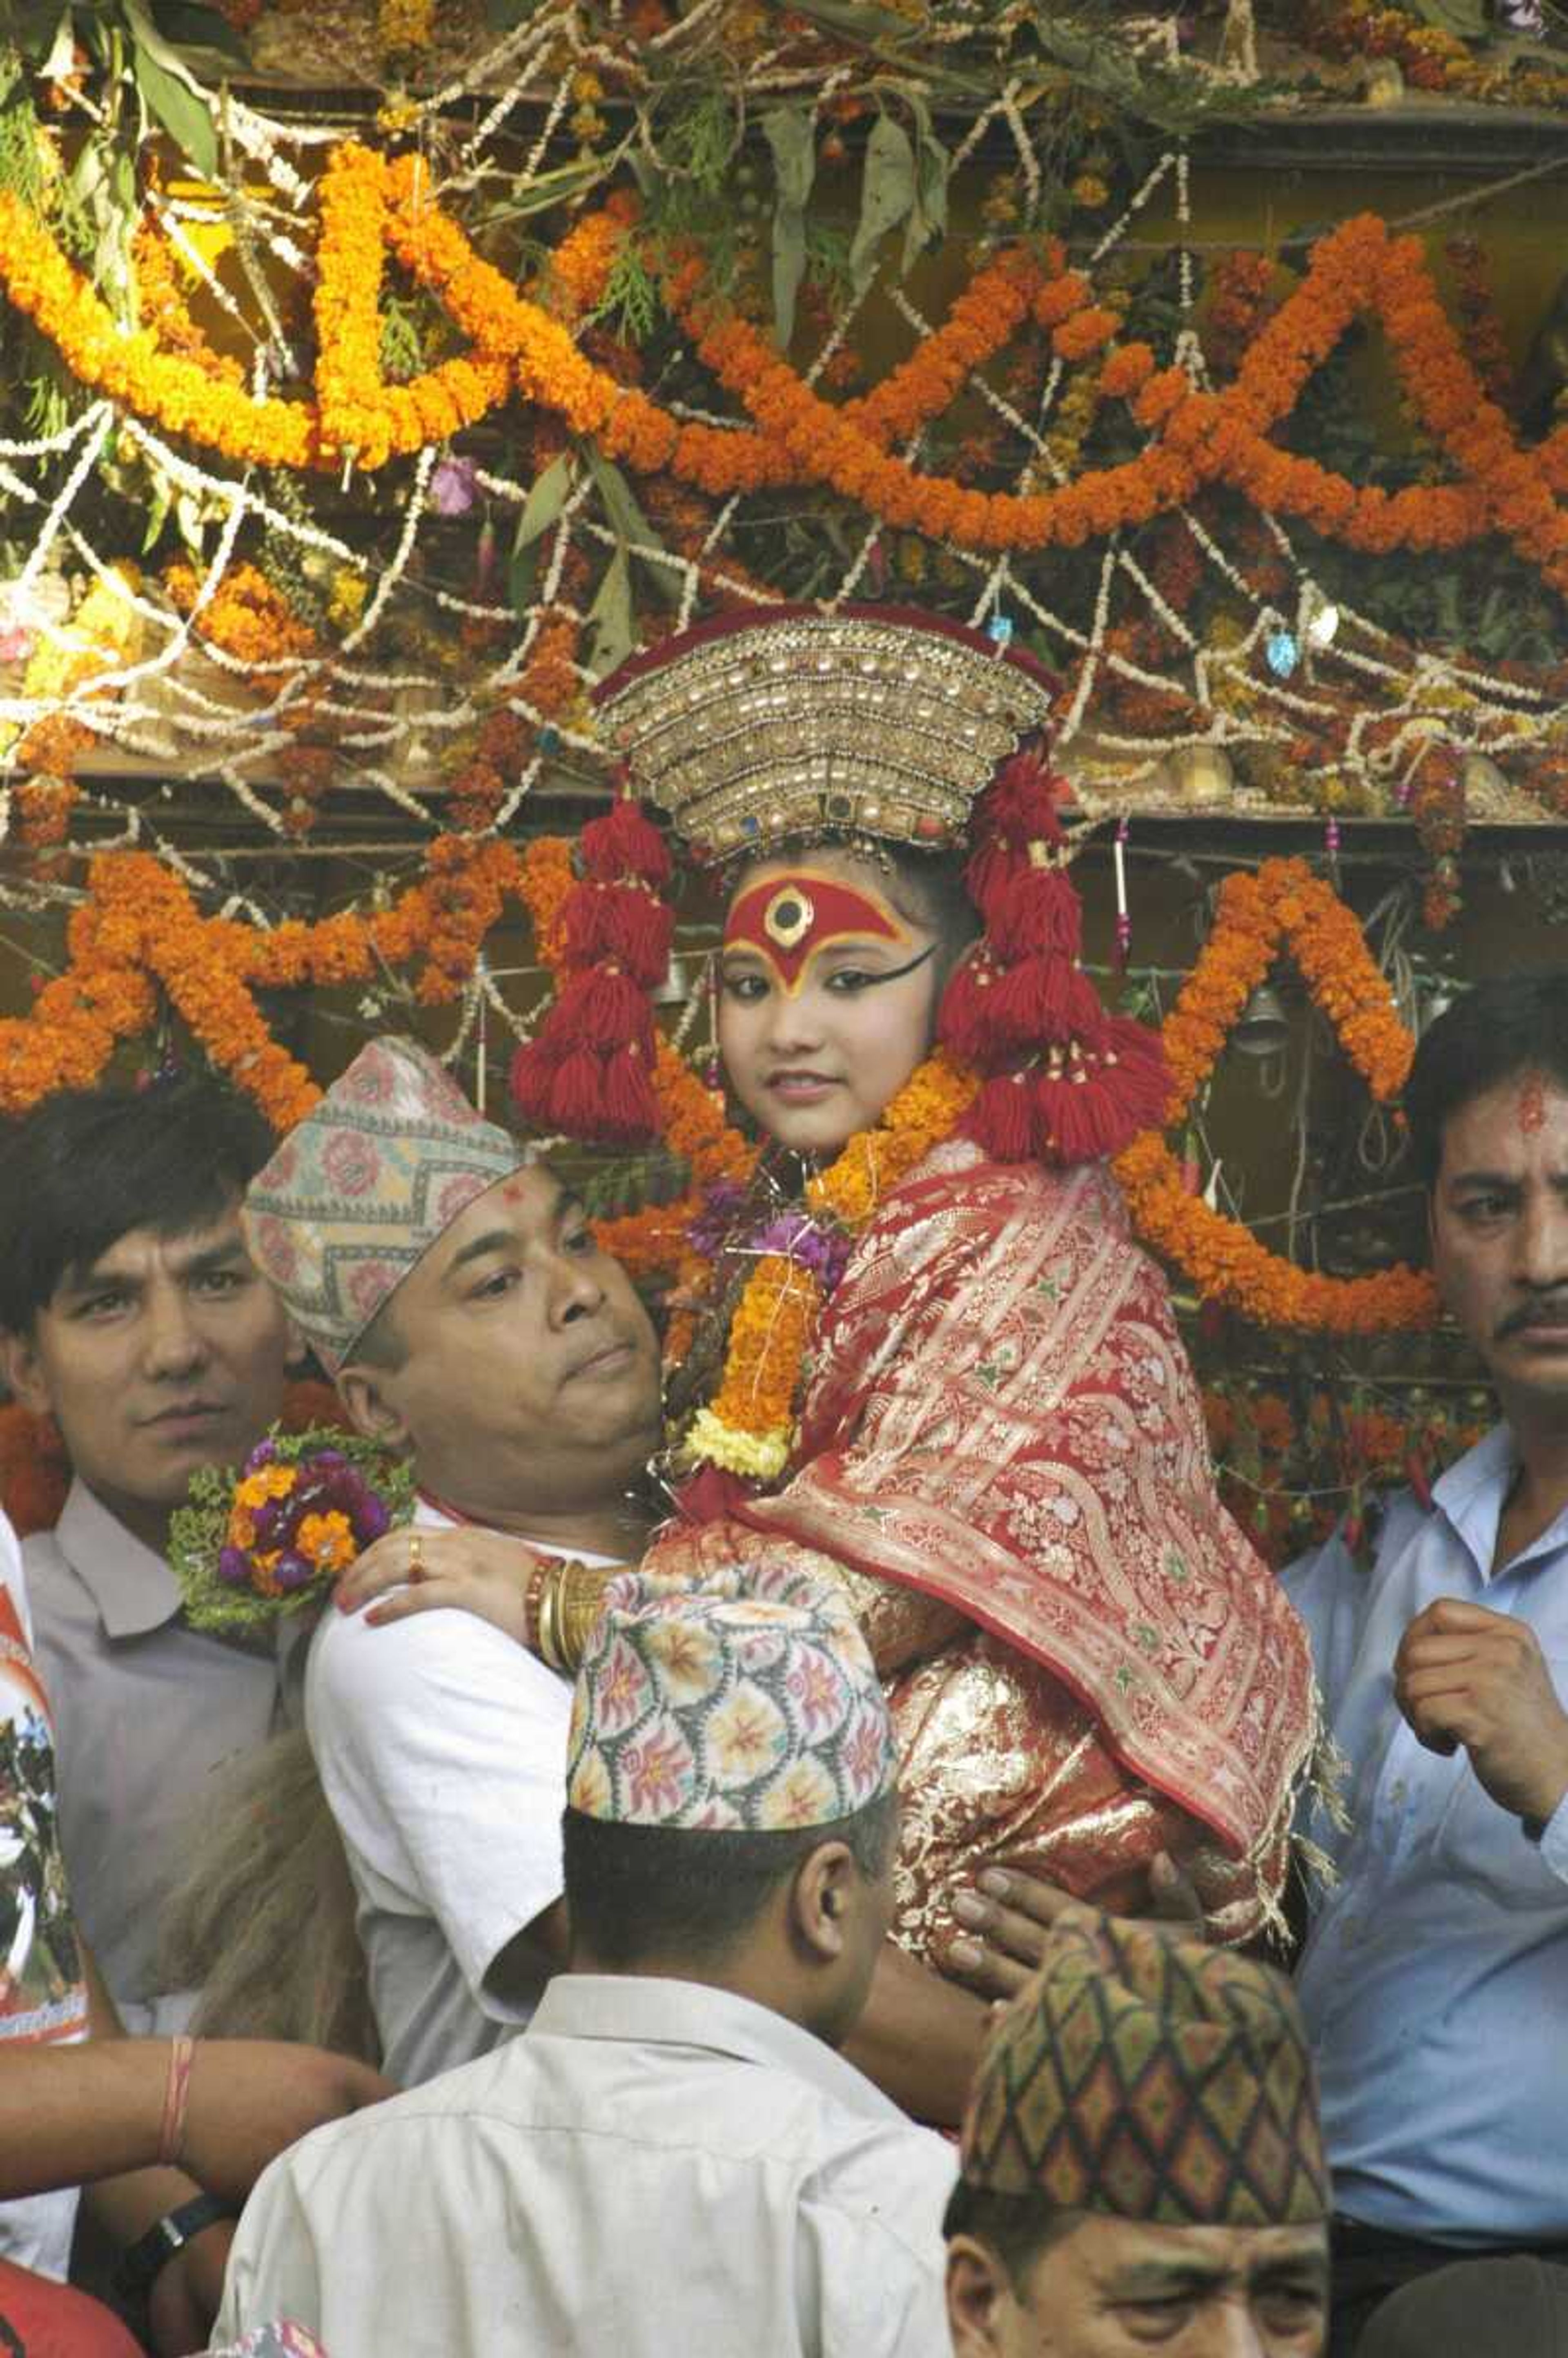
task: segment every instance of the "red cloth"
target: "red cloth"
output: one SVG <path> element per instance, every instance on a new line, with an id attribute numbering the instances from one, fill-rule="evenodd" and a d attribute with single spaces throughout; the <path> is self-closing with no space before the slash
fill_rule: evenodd
<path id="1" fill-rule="evenodd" d="M 1311 1659 L 1304 1631 L 1276 1581 L 1218 1501 L 1198 1396 L 1159 1271 L 1133 1242 L 1119 1188 L 1103 1164 L 1062 1171 L 991 1163 L 962 1143 L 939 1147 L 911 1179 L 891 1193 L 857 1248 L 818 1326 L 794 1471 L 775 1496 L 728 1500 L 723 1530 L 673 1527 L 654 1546 L 653 1568 L 758 1552 L 758 1541 L 793 1543 L 948 1606 L 1067 1690 L 1121 1768 L 1207 1830 L 1231 1858 L 1258 1861 L 1271 1883 L 1282 1867 L 1281 1833 L 1316 1730 Z"/>
<path id="2" fill-rule="evenodd" d="M 109 2309 L 77 2289 L 0 2259 L 0 2358 L 146 2358 L 141 2346 Z"/>

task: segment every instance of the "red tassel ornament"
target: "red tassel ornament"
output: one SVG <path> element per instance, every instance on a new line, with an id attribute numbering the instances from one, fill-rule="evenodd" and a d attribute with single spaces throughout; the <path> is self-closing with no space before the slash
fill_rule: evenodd
<path id="1" fill-rule="evenodd" d="M 1144 1026 L 1108 1013 L 1079 964 L 1082 907 L 1066 871 L 1066 843 L 1057 807 L 1066 784 L 1053 775 L 1042 751 L 1012 756 L 976 806 L 967 883 L 986 926 L 982 943 L 949 979 L 939 1012 L 938 1037 L 955 1055 L 987 1077 L 960 1128 L 997 1161 L 1036 1159 L 1062 1166 L 1114 1155 L 1141 1130 L 1162 1122 L 1171 1086 L 1161 1044 Z"/>
<path id="2" fill-rule="evenodd" d="M 622 798 L 606 815 L 589 823 L 580 838 L 581 878 L 563 909 L 564 983 L 535 1036 L 516 1051 L 510 1076 L 511 1097 L 529 1125 L 564 1132 L 589 1143 L 643 1146 L 659 1135 L 660 1111 L 651 1081 L 656 1045 L 650 990 L 666 972 L 673 937 L 674 914 L 658 896 L 674 871 L 663 836 L 632 798 Z"/>

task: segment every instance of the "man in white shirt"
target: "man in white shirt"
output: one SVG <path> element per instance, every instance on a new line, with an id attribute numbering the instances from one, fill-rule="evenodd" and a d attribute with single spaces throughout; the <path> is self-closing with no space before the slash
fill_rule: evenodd
<path id="1" fill-rule="evenodd" d="M 510 1134 L 482 1120 L 432 1057 L 411 1042 L 383 1040 L 370 1044 L 253 1183 L 243 1217 L 253 1253 L 325 1362 L 358 1429 L 413 1455 L 422 1489 L 416 1530 L 386 1538 L 400 1579 L 421 1578 L 420 1551 L 439 1561 L 473 1552 L 496 1562 L 523 1626 L 492 1627 L 475 1613 L 431 1609 L 378 1628 L 363 1615 L 329 1615 L 312 1640 L 306 1691 L 307 1730 L 350 1861 L 386 2071 L 406 2085 L 481 2053 L 525 2023 L 563 1947 L 558 1821 L 568 1685 L 538 1657 L 553 1593 L 585 1598 L 579 1639 L 596 1617 L 600 1580 L 572 1572 L 529 1607 L 531 1570 L 560 1574 L 559 1551 L 589 1568 L 639 1557 L 648 1527 L 640 1482 L 661 1437 L 657 1351 L 651 1325 L 622 1268 L 600 1249 L 577 1199 Z M 985 2019 L 979 2003 L 889 1944 L 855 2041 L 856 2061 L 919 2117 L 957 2123 Z M 415 1594 L 442 1604 L 466 1601 L 446 1575 Z"/>
<path id="2" fill-rule="evenodd" d="M 7 1130 L 0 1148 L 0 1322 L 5 1379 L 24 1405 L 56 1421 L 73 1472 L 59 1525 L 25 1541 L 39 1660 L 55 1714 L 59 1768 L 59 1836 L 80 1919 L 127 2028 L 158 2033 L 184 2028 L 191 1999 L 166 1988 L 157 1951 L 164 1900 L 184 1873 L 189 1836 L 213 1771 L 267 1736 L 279 1707 L 275 1650 L 190 1628 L 167 1554 L 169 1521 L 197 1468 L 240 1462 L 280 1412 L 287 1322 L 248 1256 L 237 1217 L 243 1190 L 271 1148 L 265 1122 L 225 1087 L 187 1076 L 144 1089 L 105 1088 L 55 1097 Z"/>
<path id="3" fill-rule="evenodd" d="M 623 1271 L 597 1249 L 581 1207 L 517 1139 L 478 1115 L 437 1061 L 410 1041 L 373 1041 L 253 1182 L 243 1215 L 252 1249 L 329 1369 L 360 1430 L 413 1454 L 421 1486 L 420 1529 L 473 1523 L 600 1564 L 636 1556 L 645 1532 L 643 1510 L 626 1496 L 659 1440 L 659 1369 L 653 1329 Z M 563 1947 L 559 1814 L 570 1687 L 495 1628 L 468 1615 L 441 1613 L 380 1631 L 358 1617 L 328 1615 L 313 1639 L 306 1682 L 306 1725 L 353 1877 L 385 2070 L 405 2085 L 482 2052 L 526 2021 Z"/>
<path id="4" fill-rule="evenodd" d="M 836 2052 L 862 2008 L 891 1918 L 896 1764 L 891 1727 L 872 1662 L 845 1602 L 798 1574 L 747 1580 L 743 1568 L 684 1593 L 629 1575 L 612 1585 L 576 1687 L 564 1831 L 573 1969 L 553 1980 L 524 2036 L 350 2125 L 309 2137 L 266 2173 L 245 2212 L 231 2261 L 221 2325 L 231 2332 L 279 2312 L 300 2319 L 337 2358 L 491 2358 L 498 2349 L 549 2352 L 553 2358 L 671 2358 L 671 2353 L 747 2353 L 747 2358 L 946 2358 L 940 2218 L 956 2174 L 950 2147 L 915 2127 Z"/>

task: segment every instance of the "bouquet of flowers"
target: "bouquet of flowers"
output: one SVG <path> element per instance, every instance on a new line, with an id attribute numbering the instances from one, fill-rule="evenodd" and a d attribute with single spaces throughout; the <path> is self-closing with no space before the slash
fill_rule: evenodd
<path id="1" fill-rule="evenodd" d="M 254 1628 L 324 1597 L 336 1579 L 373 1541 L 412 1516 L 415 1487 L 412 1467 L 372 1443 L 323 1426 L 291 1434 L 275 1431 L 254 1448 L 236 1475 L 232 1468 L 202 1468 L 191 1478 L 189 1505 L 176 1511 L 171 1523 L 169 1561 L 183 1594 L 187 1617 L 192 1626 L 222 1632 Z"/>

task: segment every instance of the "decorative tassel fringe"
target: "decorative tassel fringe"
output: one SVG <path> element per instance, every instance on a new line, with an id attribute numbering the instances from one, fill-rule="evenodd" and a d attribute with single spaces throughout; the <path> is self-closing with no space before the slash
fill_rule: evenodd
<path id="1" fill-rule="evenodd" d="M 674 914 L 657 895 L 674 872 L 665 839 L 633 800 L 622 798 L 603 817 L 588 823 L 580 838 L 581 878 L 563 909 L 564 983 L 536 1034 L 515 1052 L 510 1076 L 511 1095 L 524 1122 L 594 1143 L 633 1146 L 649 1144 L 659 1134 L 660 1111 L 652 1083 L 656 1044 L 650 990 L 666 972 L 673 937 Z"/>
<path id="2" fill-rule="evenodd" d="M 1061 1166 L 1113 1156 L 1141 1130 L 1162 1123 L 1172 1089 L 1158 1037 L 1132 1021 L 1108 1014 L 1079 965 L 1081 908 L 1065 864 L 1065 843 L 1057 807 L 1065 788 L 1039 749 L 1012 756 L 975 809 L 975 848 L 965 878 L 986 927 L 982 944 L 950 979 L 939 1011 L 938 1037 L 959 1059 L 987 1077 L 960 1128 L 996 1161 L 1036 1159 Z"/>

